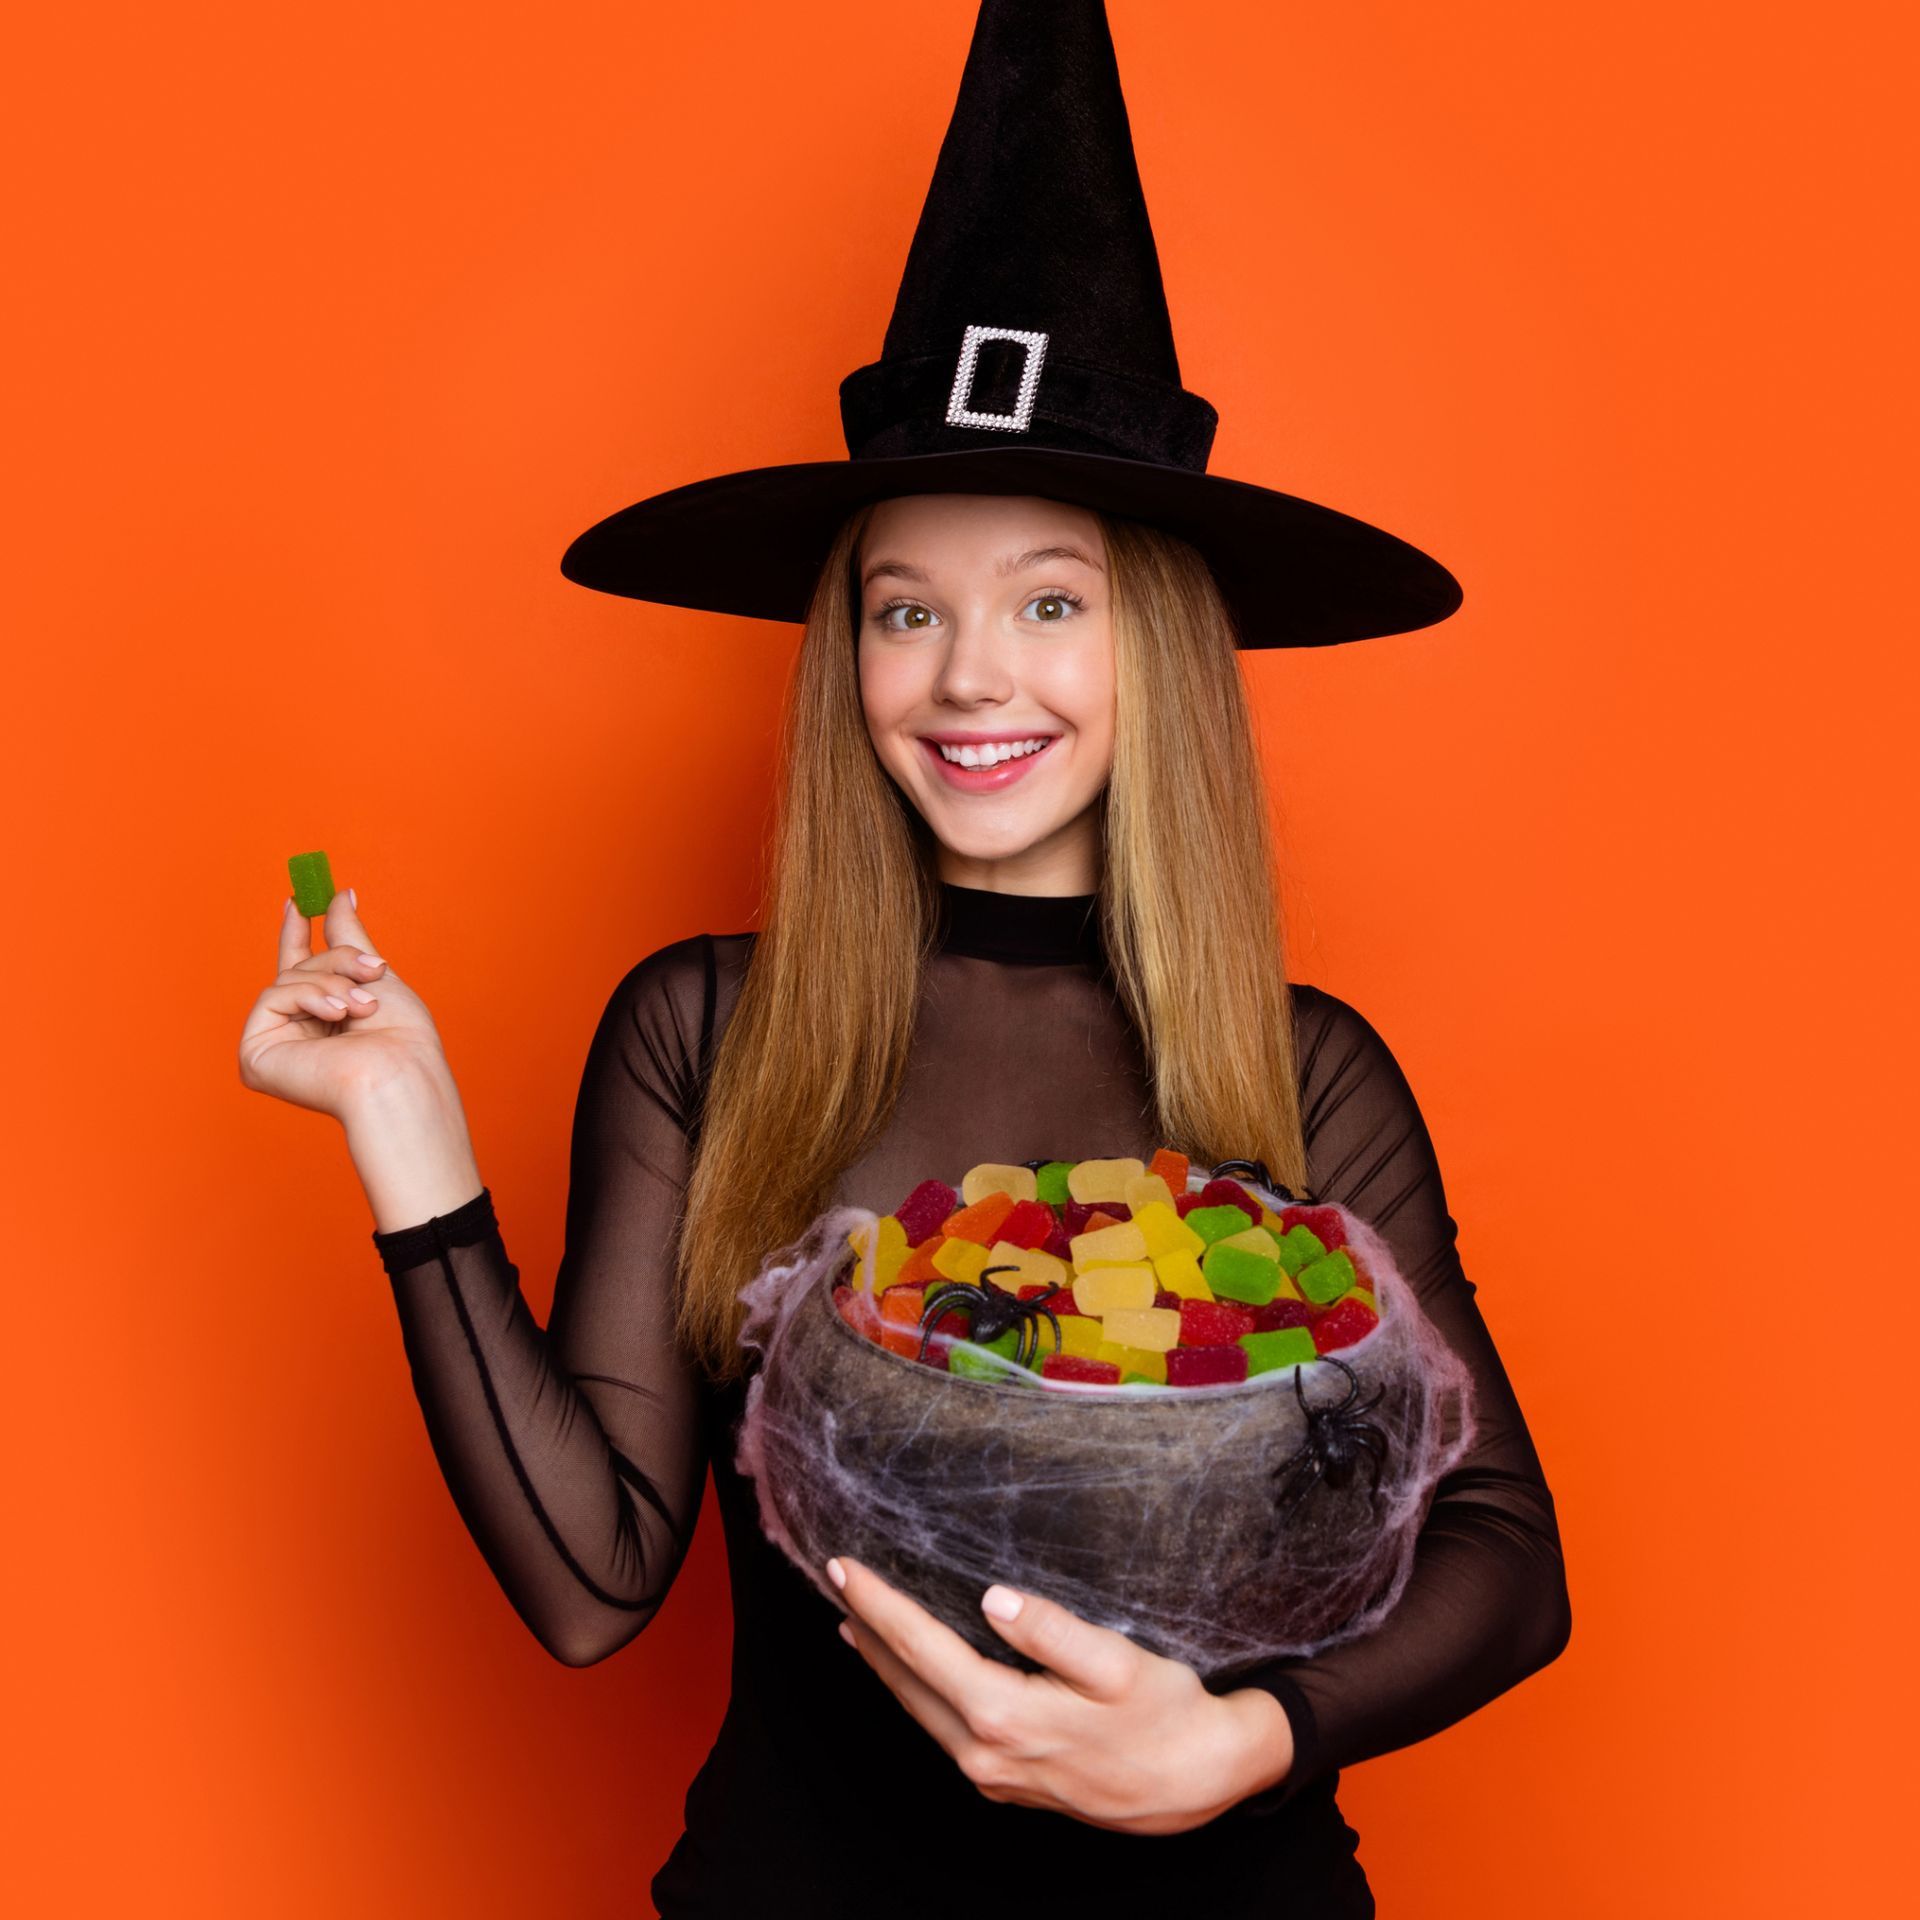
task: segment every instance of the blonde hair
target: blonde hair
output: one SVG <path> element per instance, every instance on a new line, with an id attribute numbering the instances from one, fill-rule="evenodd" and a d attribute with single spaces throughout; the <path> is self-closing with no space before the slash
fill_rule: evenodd
<path id="1" fill-rule="evenodd" d="M 677 1332 L 713 1380 L 742 1374 L 737 1293 L 770 1250 L 796 1238 L 831 1199 L 840 1173 L 888 1121 L 904 1080 L 925 964 L 934 949 L 939 892 L 932 833 L 886 775 L 868 736 L 856 669 L 859 598 L 852 571 L 870 507 L 855 512 L 837 534 L 813 593 L 780 733 L 781 782 L 759 932 L 746 977 L 713 1059 L 679 1240 Z M 1265 793 L 1232 620 L 1202 555 L 1170 532 L 1099 513 L 1107 554 L 1116 679 L 1114 765 L 1102 799 L 1101 928 L 1118 998 L 1144 1041 L 1158 1142 L 1209 1163 L 1232 1156 L 1262 1159 L 1277 1181 L 1304 1189 L 1306 1169 L 1280 911 Z M 858 937 L 822 910 L 825 901 L 860 900 Z M 926 1168 L 927 1176 L 956 1178 L 964 1169 Z"/>

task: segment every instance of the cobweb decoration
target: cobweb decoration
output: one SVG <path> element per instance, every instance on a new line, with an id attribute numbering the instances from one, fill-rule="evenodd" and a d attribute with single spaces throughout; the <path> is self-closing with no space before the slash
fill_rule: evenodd
<path id="1" fill-rule="evenodd" d="M 1032 1669 L 980 1616 L 979 1594 L 994 1581 L 1046 1597 L 1214 1681 L 1281 1657 L 1308 1656 L 1374 1630 L 1398 1602 L 1411 1572 L 1416 1540 L 1438 1483 L 1468 1451 L 1475 1433 L 1471 1375 L 1422 1310 L 1382 1237 L 1349 1210 L 1334 1208 L 1374 1284 L 1380 1322 L 1337 1356 L 1359 1377 L 1354 1407 L 1381 1395 L 1365 1416 L 1387 1442 L 1376 1495 L 1365 1456 L 1341 1487 L 1324 1474 L 1283 1511 L 1278 1498 L 1310 1437 L 1307 1412 L 1349 1399 L 1350 1379 L 1326 1358 L 1217 1387 L 1026 1385 L 960 1377 L 887 1350 L 847 1325 L 831 1290 L 856 1264 L 847 1235 L 863 1227 L 868 1286 L 878 1239 L 872 1211 L 840 1206 L 822 1214 L 743 1288 L 742 1345 L 758 1355 L 737 1440 L 737 1466 L 755 1482 L 762 1529 L 824 1597 L 845 1609 L 823 1572 L 828 1556 L 849 1554 L 898 1586 L 988 1657 Z M 1277 1212 L 1282 1202 L 1247 1180 L 1240 1183 Z"/>

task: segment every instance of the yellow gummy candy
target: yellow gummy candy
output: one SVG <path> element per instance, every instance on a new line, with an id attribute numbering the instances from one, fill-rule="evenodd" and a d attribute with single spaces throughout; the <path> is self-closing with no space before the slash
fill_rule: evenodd
<path id="1" fill-rule="evenodd" d="M 1150 1205 L 1159 1204 L 1172 1210 L 1174 1197 L 1164 1178 L 1156 1174 L 1147 1173 L 1127 1182 L 1124 1199 L 1136 1220 L 1142 1209 Z"/>
<path id="2" fill-rule="evenodd" d="M 1017 1201 L 1037 1199 L 1037 1176 L 1034 1170 L 1021 1166 L 996 1163 L 982 1163 L 969 1170 L 964 1176 L 961 1191 L 962 1205 L 969 1206 L 995 1192 L 1003 1193 Z"/>
<path id="3" fill-rule="evenodd" d="M 1193 1252 L 1183 1251 L 1155 1257 L 1152 1263 L 1159 1285 L 1183 1298 L 1212 1301 L 1215 1296 Z"/>
<path id="4" fill-rule="evenodd" d="M 1059 1301 L 1050 1303 L 1058 1314 L 1062 1337 L 1061 1351 L 1071 1355 L 1089 1358 L 1099 1357 L 1105 1339 L 1101 1320 L 1061 1310 L 1069 1304 L 1064 1297 Z M 1043 1318 L 1040 1322 L 1043 1340 L 1051 1344 L 1051 1327 Z"/>
<path id="5" fill-rule="evenodd" d="M 1157 1260 L 1165 1254 L 1186 1253 L 1198 1256 L 1206 1244 L 1203 1237 L 1181 1220 L 1172 1204 L 1153 1202 L 1135 1211 L 1131 1224 L 1139 1228 L 1145 1241 L 1147 1257 Z"/>
<path id="6" fill-rule="evenodd" d="M 1148 1256 L 1147 1244 L 1141 1229 L 1129 1221 L 1074 1236 L 1070 1241 L 1070 1254 L 1075 1270 L 1084 1271 L 1095 1266 L 1144 1261 Z"/>
<path id="7" fill-rule="evenodd" d="M 1152 1265 L 1144 1263 L 1098 1267 L 1078 1276 L 1073 1282 L 1073 1297 L 1076 1311 L 1098 1317 L 1117 1309 L 1151 1307 L 1157 1291 L 1156 1277 Z"/>
<path id="8" fill-rule="evenodd" d="M 987 1283 L 1016 1293 L 1020 1287 L 1032 1285 L 1065 1287 L 1070 1283 L 1072 1275 L 1065 1261 L 1038 1249 L 1020 1248 L 1007 1241 L 998 1241 L 993 1247 L 986 1263 L 988 1267 L 1013 1266 L 1017 1271 L 992 1274 Z"/>
<path id="9" fill-rule="evenodd" d="M 1277 1235 L 1283 1233 L 1286 1229 L 1280 1217 L 1262 1204 L 1261 1211 L 1260 1226 Z"/>
<path id="10" fill-rule="evenodd" d="M 1163 1353 L 1178 1345 L 1182 1323 L 1179 1313 L 1171 1309 L 1149 1307 L 1144 1309 L 1110 1311 L 1102 1319 L 1108 1342 L 1142 1350 Z"/>
<path id="11" fill-rule="evenodd" d="M 1250 1227 L 1246 1231 L 1235 1234 L 1215 1243 L 1248 1250 L 1268 1259 L 1278 1260 L 1278 1243 L 1272 1234 L 1263 1227 Z"/>
<path id="12" fill-rule="evenodd" d="M 1113 1342 L 1103 1342 L 1095 1357 L 1119 1365 L 1123 1379 L 1128 1372 L 1140 1373 L 1160 1384 L 1166 1383 L 1166 1360 L 1164 1352 L 1127 1347 Z"/>
<path id="13" fill-rule="evenodd" d="M 1070 1198 L 1083 1203 L 1106 1201 L 1125 1203 L 1127 1182 L 1145 1174 L 1144 1164 L 1137 1158 L 1079 1161 L 1069 1170 L 1067 1181 Z"/>
<path id="14" fill-rule="evenodd" d="M 968 1284 L 980 1284 L 981 1271 L 989 1264 L 990 1256 L 988 1248 L 976 1242 L 950 1236 L 942 1239 L 932 1255 L 932 1262 L 938 1272 L 948 1278 Z"/>

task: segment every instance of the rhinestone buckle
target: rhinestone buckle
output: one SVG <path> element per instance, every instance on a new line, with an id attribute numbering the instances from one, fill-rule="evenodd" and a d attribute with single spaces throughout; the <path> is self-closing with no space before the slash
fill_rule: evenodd
<path id="1" fill-rule="evenodd" d="M 966 328 L 945 417 L 947 424 L 1024 432 L 1029 424 L 1049 334 L 1043 331 L 1027 331 L 971 325 Z M 1025 349 L 1022 373 L 1014 410 L 1006 414 L 972 410 L 968 405 L 979 348 L 986 340 L 1005 339 L 1019 343 Z"/>

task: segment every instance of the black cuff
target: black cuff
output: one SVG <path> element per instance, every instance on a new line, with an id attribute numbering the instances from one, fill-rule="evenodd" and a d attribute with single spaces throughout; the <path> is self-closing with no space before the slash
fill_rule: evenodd
<path id="1" fill-rule="evenodd" d="M 388 1232 L 374 1231 L 371 1238 L 389 1276 L 396 1276 L 438 1257 L 445 1250 L 475 1244 L 499 1232 L 489 1189 L 485 1187 L 472 1199 L 446 1215 L 434 1216 L 422 1223 Z"/>
<path id="2" fill-rule="evenodd" d="M 1288 1773 L 1281 1781 L 1236 1803 L 1222 1818 L 1267 1818 L 1279 1812 L 1305 1790 L 1313 1786 L 1323 1769 L 1317 1724 L 1309 1700 L 1290 1673 L 1283 1670 L 1250 1674 L 1231 1684 L 1233 1689 L 1256 1688 L 1272 1695 L 1289 1718 L 1295 1753 Z"/>

